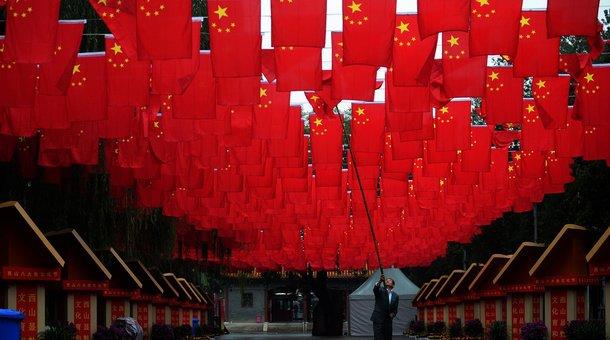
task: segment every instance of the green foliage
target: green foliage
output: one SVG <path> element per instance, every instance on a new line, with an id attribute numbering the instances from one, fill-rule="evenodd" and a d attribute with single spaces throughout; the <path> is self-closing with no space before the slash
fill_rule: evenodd
<path id="1" fill-rule="evenodd" d="M 504 340 L 508 339 L 507 326 L 506 322 L 504 321 L 495 321 L 490 324 L 488 332 L 488 339 L 491 340 Z"/>
<path id="2" fill-rule="evenodd" d="M 605 331 L 605 327 L 604 320 L 573 320 L 566 325 L 564 329 L 567 340 L 602 340 L 606 339 Z"/>
<path id="3" fill-rule="evenodd" d="M 76 329 L 73 323 L 64 323 L 56 322 L 58 323 L 53 323 L 47 326 L 45 330 L 37 335 L 37 340 L 71 340 L 75 338 L 76 333 Z"/>

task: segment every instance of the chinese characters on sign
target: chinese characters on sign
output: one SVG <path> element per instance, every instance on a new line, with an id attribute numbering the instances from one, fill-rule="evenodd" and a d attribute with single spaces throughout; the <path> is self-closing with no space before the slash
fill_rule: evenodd
<path id="1" fill-rule="evenodd" d="M 165 324 L 165 307 L 163 306 L 157 305 L 155 309 L 155 319 L 156 323 L 161 324 Z"/>
<path id="2" fill-rule="evenodd" d="M 512 329 L 513 339 L 519 339 L 520 335 L 520 328 L 524 325 L 525 321 L 525 305 L 524 296 L 520 295 L 514 295 L 512 298 L 512 309 L 511 307 L 512 315 Z"/>
<path id="3" fill-rule="evenodd" d="M 144 302 L 140 303 L 140 301 L 137 305 L 137 320 L 140 325 L 146 333 L 149 326 L 148 323 L 148 304 Z"/>
<path id="4" fill-rule="evenodd" d="M 567 290 L 551 290 L 551 333 L 552 339 L 559 339 L 557 340 L 565 339 L 564 328 L 567 322 Z"/>
<path id="5" fill-rule="evenodd" d="M 21 339 L 26 340 L 35 340 L 38 332 L 37 327 L 37 287 L 34 285 L 17 285 L 16 292 L 16 309 L 22 312 L 25 318 L 21 324 Z"/>
<path id="6" fill-rule="evenodd" d="M 172 308 L 171 311 L 171 326 L 175 327 L 179 326 L 179 309 L 177 308 Z"/>
<path id="7" fill-rule="evenodd" d="M 472 303 L 465 303 L 464 308 L 464 315 L 465 321 L 469 321 L 474 320 L 474 304 Z"/>
<path id="8" fill-rule="evenodd" d="M 91 332 L 90 326 L 91 320 L 91 310 L 90 299 L 91 299 L 89 294 L 74 294 L 74 325 L 77 331 L 76 340 L 89 340 Z"/>
<path id="9" fill-rule="evenodd" d="M 33 281 L 60 281 L 60 269 L 38 268 L 6 267 L 2 267 L 2 279 L 6 280 Z"/>
<path id="10" fill-rule="evenodd" d="M 125 302 L 122 300 L 112 300 L 111 303 L 111 317 L 112 321 L 113 321 L 120 317 L 124 317 L 125 315 Z"/>

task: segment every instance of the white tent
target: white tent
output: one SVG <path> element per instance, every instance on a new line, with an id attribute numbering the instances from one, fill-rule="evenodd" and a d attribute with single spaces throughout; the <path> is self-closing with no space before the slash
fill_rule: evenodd
<path id="1" fill-rule="evenodd" d="M 349 333 L 353 336 L 373 336 L 373 325 L 370 319 L 374 306 L 375 300 L 373 290 L 374 285 L 379 281 L 381 271 L 377 270 L 358 288 L 353 293 L 349 295 Z M 400 296 L 397 316 L 393 319 L 393 334 L 400 335 L 408 327 L 408 323 L 415 317 L 416 310 L 411 303 L 413 298 L 420 289 L 406 277 L 400 269 L 392 268 L 384 269 L 384 277 L 394 279 L 395 283 L 394 291 Z"/>

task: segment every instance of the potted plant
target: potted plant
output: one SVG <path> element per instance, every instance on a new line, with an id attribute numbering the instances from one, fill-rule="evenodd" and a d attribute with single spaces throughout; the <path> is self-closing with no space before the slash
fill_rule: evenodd
<path id="1" fill-rule="evenodd" d="M 433 339 L 439 339 L 442 337 L 446 330 L 446 324 L 442 321 L 438 321 L 428 325 L 427 330 L 428 334 L 428 338 Z"/>
<path id="2" fill-rule="evenodd" d="M 408 329 L 406 333 L 406 335 L 418 337 L 421 337 L 426 335 L 426 328 L 425 323 L 421 320 L 411 320 Z"/>
<path id="3" fill-rule="evenodd" d="M 506 322 L 502 321 L 495 321 L 490 324 L 487 334 L 489 340 L 506 340 L 508 337 L 507 330 L 507 326 Z"/>
<path id="4" fill-rule="evenodd" d="M 602 340 L 606 339 L 605 330 L 605 326 L 604 321 L 600 320 L 574 320 L 566 324 L 564 328 L 565 335 L 568 340 Z"/>
<path id="5" fill-rule="evenodd" d="M 464 335 L 465 335 L 467 339 L 481 339 L 483 336 L 484 331 L 483 326 L 480 320 L 478 319 L 474 319 L 476 320 L 472 320 L 466 321 L 466 322 L 464 326 Z"/>
<path id="6" fill-rule="evenodd" d="M 463 336 L 463 332 L 461 319 L 457 318 L 450 326 L 448 332 L 449 332 L 449 336 L 451 339 L 464 337 Z"/>
<path id="7" fill-rule="evenodd" d="M 521 340 L 546 340 L 548 332 L 546 325 L 542 321 L 537 321 L 539 322 L 527 323 L 521 328 Z"/>
<path id="8" fill-rule="evenodd" d="M 42 340 L 73 340 L 76 335 L 76 329 L 73 323 L 61 322 L 54 322 L 49 324 L 45 330 L 37 335 L 37 339 Z"/>

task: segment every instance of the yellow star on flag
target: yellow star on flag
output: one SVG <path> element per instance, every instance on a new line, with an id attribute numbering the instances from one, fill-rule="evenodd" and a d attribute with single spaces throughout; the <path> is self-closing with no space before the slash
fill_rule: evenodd
<path id="1" fill-rule="evenodd" d="M 540 80 L 535 84 L 537 85 L 539 89 L 542 88 L 544 88 L 546 85 L 546 81 Z"/>
<path id="2" fill-rule="evenodd" d="M 227 11 L 228 9 L 228 7 L 224 7 L 224 8 L 219 5 L 218 4 L 218 8 L 214 13 L 218 15 L 218 19 L 220 19 L 223 17 L 228 17 Z"/>
<path id="3" fill-rule="evenodd" d="M 122 52 L 122 48 L 119 44 L 115 43 L 114 42 L 114 46 L 110 49 L 115 52 L 113 53 L 116 55 L 120 53 L 124 53 Z"/>
<path id="4" fill-rule="evenodd" d="M 320 98 L 318 96 L 314 94 L 315 95 L 313 95 L 309 98 L 315 102 L 318 102 L 316 101 Z"/>
<path id="5" fill-rule="evenodd" d="M 261 87 L 259 91 L 259 95 L 262 99 L 263 96 L 267 96 L 267 89 Z"/>
<path id="6" fill-rule="evenodd" d="M 322 119 L 318 118 L 314 120 L 314 124 L 317 126 L 321 126 L 322 124 Z"/>
<path id="7" fill-rule="evenodd" d="M 409 27 L 408 29 L 409 23 L 405 23 L 401 21 L 399 26 L 395 27 L 398 29 L 399 29 L 401 34 L 405 32 L 409 32 Z"/>
<path id="8" fill-rule="evenodd" d="M 485 5 L 489 5 L 489 0 L 477 0 L 475 1 L 479 3 L 481 7 Z"/>
<path id="9" fill-rule="evenodd" d="M 80 64 L 76 64 L 73 66 L 73 70 L 72 73 L 74 74 L 79 73 L 81 72 L 80 68 Z"/>
<path id="10" fill-rule="evenodd" d="M 527 25 L 530 25 L 529 20 L 531 19 L 529 18 L 524 17 L 526 16 L 522 16 L 522 18 L 520 20 L 521 27 L 523 27 Z"/>
<path id="11" fill-rule="evenodd" d="M 535 111 L 535 106 L 530 104 L 529 104 L 527 108 L 525 109 L 529 112 L 527 113 L 531 113 Z"/>
<path id="12" fill-rule="evenodd" d="M 450 43 L 450 47 L 452 47 L 458 45 L 459 45 L 459 41 L 458 43 L 459 37 L 454 37 L 456 36 L 451 35 L 450 39 L 447 40 L 448 43 Z"/>
<path id="13" fill-rule="evenodd" d="M 520 154 L 516 154 L 514 157 L 515 160 L 520 160 L 521 159 L 521 155 Z"/>
<path id="14" fill-rule="evenodd" d="M 491 75 L 488 76 L 490 77 L 492 81 L 494 80 L 498 80 L 499 78 L 499 73 L 497 72 L 492 71 Z"/>
<path id="15" fill-rule="evenodd" d="M 363 11 L 360 9 L 361 3 L 357 3 L 353 1 L 352 0 L 352 4 L 349 6 L 347 7 L 351 9 L 352 13 L 359 12 Z"/>
<path id="16" fill-rule="evenodd" d="M 98 0 L 98 4 L 104 4 L 102 5 L 107 6 L 107 0 Z"/>
<path id="17" fill-rule="evenodd" d="M 364 109 L 360 107 L 360 109 L 359 107 L 356 111 L 359 116 L 361 116 L 365 114 L 365 110 Z"/>
<path id="18" fill-rule="evenodd" d="M 448 113 L 448 111 L 449 111 L 447 106 L 443 106 L 439 111 L 444 114 Z"/>
<path id="19" fill-rule="evenodd" d="M 587 79 L 587 83 L 594 81 L 594 74 L 590 73 L 587 73 L 584 78 L 586 81 Z"/>

